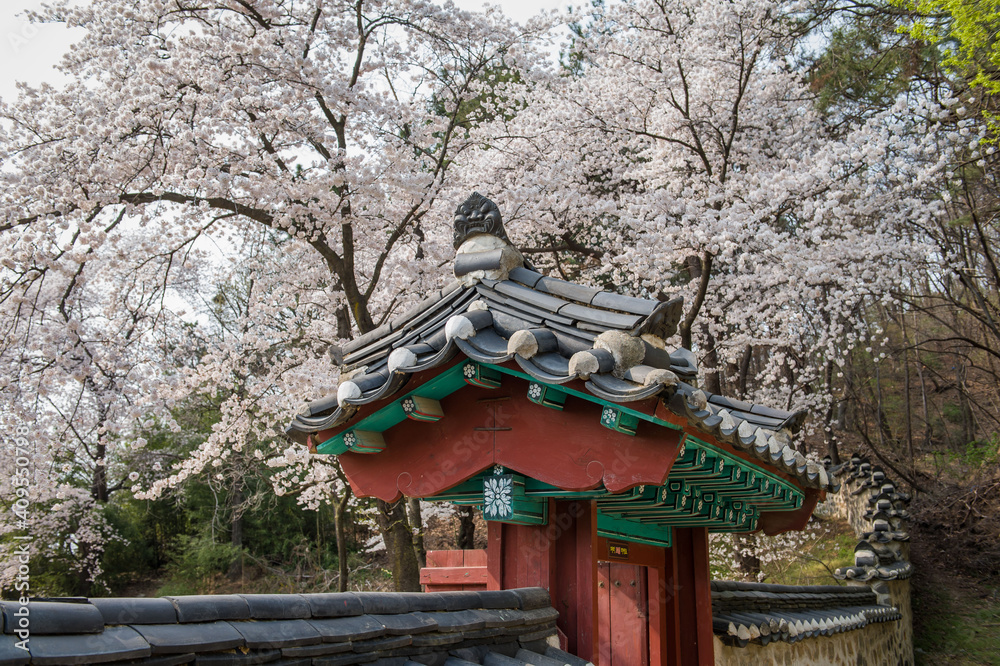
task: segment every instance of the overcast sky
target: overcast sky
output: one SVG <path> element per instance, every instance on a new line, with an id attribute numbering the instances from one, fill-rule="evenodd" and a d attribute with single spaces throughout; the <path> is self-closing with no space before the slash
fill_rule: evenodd
<path id="1" fill-rule="evenodd" d="M 42 81 L 59 84 L 62 80 L 53 67 L 79 36 L 81 32 L 71 31 L 62 26 L 30 24 L 18 15 L 26 9 L 39 9 L 44 0 L 2 0 L 0 7 L 0 97 L 11 100 L 15 94 L 15 81 L 25 81 L 36 84 Z M 501 7 L 507 15 L 519 21 L 523 21 L 542 10 L 563 9 L 570 4 L 571 0 L 497 0 L 492 3 Z M 452 0 L 459 6 L 470 9 L 481 9 L 484 3 L 480 0 Z"/>

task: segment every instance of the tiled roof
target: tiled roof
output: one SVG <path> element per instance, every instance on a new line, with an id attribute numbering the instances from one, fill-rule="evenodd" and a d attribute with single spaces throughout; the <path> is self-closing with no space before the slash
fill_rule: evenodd
<path id="1" fill-rule="evenodd" d="M 830 635 L 862 628 L 870 623 L 900 620 L 901 613 L 893 606 L 880 604 L 877 593 L 867 586 L 792 586 L 720 581 L 712 581 L 713 631 L 725 644 L 742 647 L 752 642 L 764 645 L 777 641 L 794 642 L 807 638 Z"/>
<path id="2" fill-rule="evenodd" d="M 388 398 L 403 386 L 413 373 L 447 364 L 459 353 L 481 364 L 514 364 L 540 383 L 555 385 L 580 380 L 591 394 L 604 401 L 620 404 L 660 396 L 671 411 L 696 428 L 798 478 L 805 486 L 833 490 L 838 486 L 821 463 L 809 461 L 790 446 L 791 434 L 800 428 L 807 412 L 790 412 L 714 395 L 697 388 L 697 361 L 689 349 L 666 350 L 662 341 L 674 334 L 683 309 L 680 297 L 664 302 L 612 293 L 544 276 L 528 267 L 518 252 L 499 237 L 481 235 L 455 239 L 459 247 L 454 267 L 457 280 L 384 325 L 351 341 L 334 355 L 344 368 L 337 394 L 314 401 L 288 426 L 289 435 L 304 443 L 307 435 L 347 424 L 360 406 Z M 499 211 L 492 211 L 491 224 L 499 223 Z"/>
<path id="3" fill-rule="evenodd" d="M 550 647 L 558 612 L 550 606 L 549 594 L 539 587 L 504 591 L 418 593 L 375 593 L 181 596 L 158 598 L 131 598 L 31 600 L 29 651 L 16 648 L 17 602 L 2 602 L 4 634 L 0 635 L 0 665 L 41 664 L 50 665 L 116 663 L 155 664 L 272 664 L 276 666 L 362 664 L 401 666 L 409 664 L 551 664 L 583 666 L 588 662 Z"/>

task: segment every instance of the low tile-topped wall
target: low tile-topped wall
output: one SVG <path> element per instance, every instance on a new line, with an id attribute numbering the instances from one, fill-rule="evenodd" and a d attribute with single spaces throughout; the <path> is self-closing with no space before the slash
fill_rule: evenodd
<path id="1" fill-rule="evenodd" d="M 718 640 L 729 647 L 746 647 L 752 643 L 764 646 L 777 642 L 795 643 L 803 640 L 854 631 L 875 623 L 892 622 L 901 618 L 897 608 L 879 604 L 878 595 L 868 587 L 835 586 L 793 586 L 746 583 L 727 581 L 712 581 L 713 627 Z"/>
<path id="2" fill-rule="evenodd" d="M 588 663 L 553 648 L 558 613 L 551 607 L 548 593 L 539 587 L 518 590 L 426 593 L 377 593 L 179 596 L 175 597 L 41 600 L 29 602 L 30 632 L 27 652 L 17 647 L 18 603 L 2 602 L 3 633 L 0 637 L 0 665 L 43 664 L 54 666 L 116 662 L 166 666 L 176 664 L 272 664 L 276 666 L 371 664 L 377 666 L 495 664 L 499 665 L 552 664 L 583 666 Z"/>
<path id="3" fill-rule="evenodd" d="M 912 571 L 906 528 L 908 495 L 898 490 L 881 469 L 856 456 L 842 468 L 840 491 L 830 496 L 827 503 L 852 526 L 861 540 L 855 550 L 855 565 L 839 569 L 834 575 L 848 585 L 795 587 L 717 581 L 713 583 L 713 608 L 716 664 L 758 664 L 913 665 L 912 624 L 909 578 Z"/>

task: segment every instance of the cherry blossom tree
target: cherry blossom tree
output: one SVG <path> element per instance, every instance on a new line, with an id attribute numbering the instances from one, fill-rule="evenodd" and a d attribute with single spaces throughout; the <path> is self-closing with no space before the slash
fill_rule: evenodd
<path id="1" fill-rule="evenodd" d="M 863 314 L 936 253 L 920 230 L 938 225 L 944 205 L 935 190 L 959 152 L 976 151 L 978 136 L 937 130 L 950 104 L 911 93 L 886 110 L 864 115 L 832 131 L 792 57 L 803 35 L 799 4 L 786 0 L 648 0 L 609 4 L 575 40 L 572 73 L 544 66 L 545 21 L 516 27 L 495 11 L 474 14 L 424 0 L 225 0 L 209 6 L 180 0 L 97 0 L 82 6 L 60 1 L 34 18 L 81 27 L 87 33 L 60 65 L 70 84 L 21 89 L 18 99 L 0 102 L 0 419 L 32 427 L 39 498 L 78 498 L 52 513 L 64 530 L 120 490 L 151 498 L 200 474 L 235 482 L 254 465 L 271 466 L 278 492 L 300 492 L 305 503 L 349 500 L 337 468 L 285 443 L 280 431 L 303 401 L 334 393 L 338 380 L 329 347 L 372 329 L 444 281 L 452 255 L 449 213 L 471 188 L 489 193 L 500 204 L 515 242 L 540 266 L 570 277 L 653 297 L 685 295 L 688 306 L 676 341 L 700 353 L 708 390 L 827 413 L 813 423 L 830 424 L 844 385 L 839 376 L 846 351 L 857 345 L 878 347 L 880 332 Z M 220 419 L 185 459 L 176 463 L 145 445 L 149 428 L 183 429 L 176 415 L 193 395 L 219 400 Z M 417 587 L 416 561 L 405 506 L 381 504 L 378 513 L 397 587 Z M 110 535 L 93 515 L 85 532 L 89 553 Z"/>
<path id="2" fill-rule="evenodd" d="M 469 147 L 468 127 L 495 110 L 499 82 L 488 77 L 499 68 L 520 68 L 532 61 L 531 31 L 512 25 L 497 13 L 475 14 L 423 1 L 347 1 L 233 0 L 207 5 L 176 0 L 95 1 L 83 6 L 60 2 L 33 18 L 84 28 L 87 33 L 60 65 L 71 81 L 63 88 L 23 88 L 17 100 L 0 103 L 0 241 L 4 258 L 0 299 L 5 324 L 3 401 L 42 431 L 73 435 L 65 444 L 75 458 L 89 461 L 96 501 L 123 485 L 124 467 L 109 481 L 116 460 L 108 446 L 143 446 L 137 431 L 154 417 L 166 421 L 177 390 L 215 381 L 230 388 L 217 429 L 194 457 L 165 477 L 174 482 L 256 439 L 274 439 L 277 425 L 293 411 L 288 401 L 319 397 L 337 381 L 324 349 L 376 325 L 443 278 L 440 266 L 449 252 L 439 199 L 456 157 Z M 236 329 L 192 371 L 179 374 L 165 362 L 186 320 L 179 304 L 182 292 L 210 288 L 215 265 L 241 251 L 248 230 L 263 227 L 285 238 L 283 276 L 254 286 L 251 307 L 234 319 Z M 403 507 L 384 505 L 381 511 L 390 553 L 406 553 L 412 542 Z M 414 588 L 417 568 L 401 560 L 393 567 L 397 585 Z M 268 339 L 279 319 L 285 340 Z"/>
<path id="3" fill-rule="evenodd" d="M 661 298 L 684 294 L 688 306 L 676 342 L 699 352 L 708 390 L 785 406 L 810 407 L 831 421 L 842 385 L 837 378 L 847 348 L 872 341 L 878 330 L 868 330 L 863 310 L 884 297 L 926 253 L 917 229 L 943 212 L 934 188 L 963 140 L 935 129 L 944 107 L 919 95 L 901 96 L 890 109 L 834 133 L 816 110 L 815 96 L 793 64 L 802 21 L 795 21 L 799 3 L 764 0 L 691 0 L 678 3 L 648 2 L 616 3 L 601 11 L 573 45 L 577 74 L 537 76 L 523 112 L 480 128 L 490 148 L 463 161 L 467 177 L 500 194 L 501 206 L 514 214 L 511 229 L 526 228 L 516 220 L 532 220 L 531 233 L 518 238 L 527 252 L 554 269 Z"/>

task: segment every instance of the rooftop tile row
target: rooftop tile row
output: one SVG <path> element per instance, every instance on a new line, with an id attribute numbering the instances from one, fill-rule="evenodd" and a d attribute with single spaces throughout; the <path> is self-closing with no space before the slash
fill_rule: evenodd
<path id="1" fill-rule="evenodd" d="M 183 596 L 157 598 L 59 599 L 30 601 L 30 637 L 24 650 L 17 646 L 18 603 L 2 602 L 3 632 L 0 636 L 0 665 L 43 664 L 49 665 L 118 663 L 139 664 L 228 664 L 323 665 L 372 663 L 381 666 L 411 664 L 553 664 L 582 666 L 588 662 L 550 648 L 558 614 L 544 589 L 529 588 L 505 591 L 418 593 L 375 593 Z"/>

